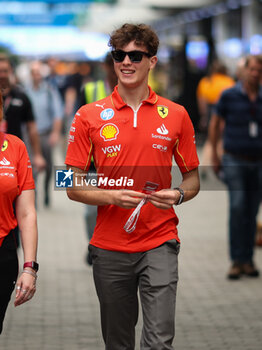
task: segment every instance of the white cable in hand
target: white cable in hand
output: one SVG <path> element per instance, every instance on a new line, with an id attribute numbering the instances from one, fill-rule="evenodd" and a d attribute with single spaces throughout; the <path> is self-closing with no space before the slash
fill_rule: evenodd
<path id="1" fill-rule="evenodd" d="M 138 218 L 139 217 L 142 206 L 146 203 L 146 199 L 144 197 L 137 206 L 131 215 L 128 219 L 125 225 L 124 226 L 124 230 L 128 233 L 130 233 L 134 231 L 136 227 L 136 225 Z"/>
<path id="2" fill-rule="evenodd" d="M 138 220 L 142 206 L 147 203 L 147 198 L 143 198 L 139 203 L 133 212 L 128 219 L 125 225 L 124 226 L 124 230 L 128 233 L 130 233 L 134 231 L 136 227 L 136 224 Z M 147 181 L 143 189 L 143 192 L 147 194 L 153 193 L 158 187 L 159 185 L 155 183 L 148 181 Z"/>

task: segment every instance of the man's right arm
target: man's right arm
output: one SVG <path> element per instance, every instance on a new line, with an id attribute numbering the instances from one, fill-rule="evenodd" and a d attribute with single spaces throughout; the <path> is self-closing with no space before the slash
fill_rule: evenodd
<path id="1" fill-rule="evenodd" d="M 68 170 L 70 168 L 73 172 L 73 187 L 67 189 L 67 195 L 69 199 L 87 204 L 94 205 L 109 205 L 113 204 L 127 209 L 131 208 L 135 208 L 139 203 L 146 195 L 143 193 L 135 191 L 122 189 L 120 190 L 115 190 L 101 189 L 97 187 L 90 185 L 86 185 L 84 180 L 86 179 L 87 172 L 79 168 L 67 166 Z"/>
<path id="2" fill-rule="evenodd" d="M 35 121 L 28 121 L 27 124 L 27 129 L 30 141 L 31 146 L 33 151 L 33 159 L 32 164 L 36 167 L 37 171 L 41 171 L 46 167 L 46 163 L 45 160 L 42 155 L 41 150 L 40 142 Z"/>
<path id="3" fill-rule="evenodd" d="M 224 122 L 223 118 L 222 118 L 216 114 L 213 114 L 212 116 L 209 124 L 208 137 L 211 144 L 212 150 L 212 162 L 213 168 L 216 173 L 220 170 L 221 160 L 218 154 L 218 144 L 221 139 L 223 127 L 224 127 Z"/>
<path id="4" fill-rule="evenodd" d="M 45 168 L 46 164 L 46 163 L 42 155 L 40 143 L 39 136 L 37 129 L 35 118 L 33 112 L 32 104 L 28 96 L 24 93 L 23 93 L 21 97 L 23 98 L 24 106 L 22 116 L 22 121 L 26 123 L 26 126 L 30 143 L 32 150 L 33 154 L 33 158 L 32 162 L 35 167 L 36 167 L 37 171 L 41 171 Z"/>
<path id="5" fill-rule="evenodd" d="M 77 92 L 75 88 L 70 86 L 70 87 L 67 88 L 65 94 L 65 108 L 64 113 L 67 118 L 71 117 L 74 113 L 75 104 L 77 96 Z"/>

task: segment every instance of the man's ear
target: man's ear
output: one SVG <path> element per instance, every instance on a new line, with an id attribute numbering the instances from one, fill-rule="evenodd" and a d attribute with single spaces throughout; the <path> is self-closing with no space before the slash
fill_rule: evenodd
<path id="1" fill-rule="evenodd" d="M 157 56 L 154 56 L 150 58 L 150 69 L 153 69 L 155 66 L 157 62 L 158 61 Z"/>

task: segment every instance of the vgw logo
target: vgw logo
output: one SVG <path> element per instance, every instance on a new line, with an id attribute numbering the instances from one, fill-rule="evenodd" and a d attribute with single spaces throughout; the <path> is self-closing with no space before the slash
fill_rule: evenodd
<path id="1" fill-rule="evenodd" d="M 73 172 L 70 167 L 70 169 L 68 170 L 56 170 L 55 179 L 55 184 L 56 188 L 64 188 L 73 187 Z"/>

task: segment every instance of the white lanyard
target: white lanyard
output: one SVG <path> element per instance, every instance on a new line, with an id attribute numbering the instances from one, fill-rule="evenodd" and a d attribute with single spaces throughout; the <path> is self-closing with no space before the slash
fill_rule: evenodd
<path id="1" fill-rule="evenodd" d="M 125 225 L 124 226 L 125 231 L 128 233 L 130 233 L 134 231 L 135 230 L 137 221 L 140 214 L 141 209 L 142 207 L 146 202 L 147 201 L 146 198 L 143 198 L 137 206 L 133 212 L 128 219 Z"/>
<path id="2" fill-rule="evenodd" d="M 124 230 L 128 233 L 130 233 L 134 231 L 136 227 L 136 224 L 138 220 L 141 210 L 142 206 L 147 203 L 147 198 L 143 198 L 139 203 L 133 212 L 128 219 L 125 225 L 124 226 Z M 143 193 L 148 194 L 155 192 L 159 185 L 158 184 L 147 181 L 143 189 Z"/>

